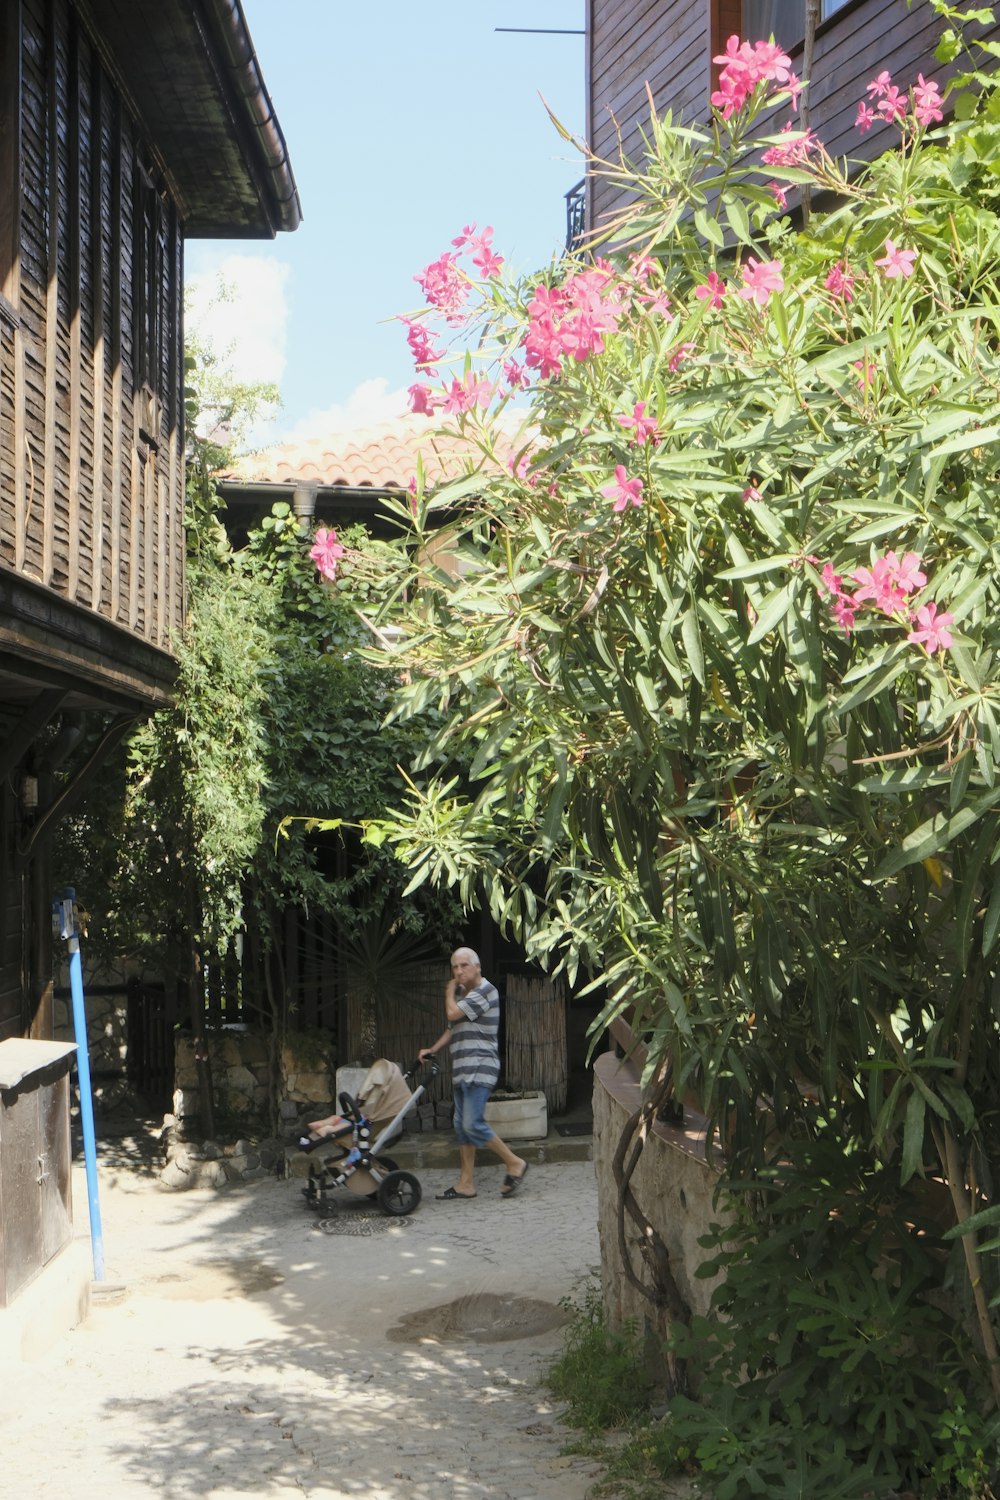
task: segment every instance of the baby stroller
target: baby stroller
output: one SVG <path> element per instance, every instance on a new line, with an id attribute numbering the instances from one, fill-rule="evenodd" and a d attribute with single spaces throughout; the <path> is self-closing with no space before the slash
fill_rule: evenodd
<path id="1" fill-rule="evenodd" d="M 413 1174 L 399 1169 L 394 1161 L 383 1153 L 384 1146 L 401 1132 L 403 1118 L 415 1107 L 426 1090 L 423 1083 L 411 1091 L 412 1078 L 422 1065 L 416 1061 L 404 1075 L 397 1065 L 381 1058 L 369 1069 L 356 1099 L 346 1093 L 340 1093 L 341 1122 L 332 1133 L 314 1140 L 306 1136 L 299 1139 L 299 1147 L 316 1157 L 310 1164 L 307 1186 L 303 1190 L 309 1209 L 329 1211 L 331 1193 L 342 1188 L 358 1196 L 377 1201 L 385 1213 L 395 1216 L 408 1215 L 418 1207 L 423 1193 L 419 1181 Z M 431 1078 L 438 1073 L 437 1063 L 431 1062 Z"/>

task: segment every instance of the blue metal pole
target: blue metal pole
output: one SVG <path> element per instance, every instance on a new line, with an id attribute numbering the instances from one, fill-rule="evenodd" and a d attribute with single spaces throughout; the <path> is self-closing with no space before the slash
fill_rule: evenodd
<path id="1" fill-rule="evenodd" d="M 105 1281 L 103 1238 L 98 1188 L 95 1129 L 80 945 L 76 929 L 75 890 L 67 888 L 62 901 L 56 904 L 61 913 L 61 935 L 68 942 L 70 982 L 80 1097 L 80 1114 L 82 1127 L 95 1282 Z"/>

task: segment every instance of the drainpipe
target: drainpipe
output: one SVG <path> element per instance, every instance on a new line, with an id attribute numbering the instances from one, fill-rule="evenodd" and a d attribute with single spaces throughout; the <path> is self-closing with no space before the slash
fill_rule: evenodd
<path id="1" fill-rule="evenodd" d="M 294 489 L 292 500 L 293 508 L 300 530 L 304 532 L 309 530 L 314 519 L 317 491 L 315 486 L 299 486 Z"/>

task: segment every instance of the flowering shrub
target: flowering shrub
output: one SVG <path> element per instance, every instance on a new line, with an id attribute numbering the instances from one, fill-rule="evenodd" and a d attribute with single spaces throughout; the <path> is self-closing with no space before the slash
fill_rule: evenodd
<path id="1" fill-rule="evenodd" d="M 609 997 L 595 1031 L 625 1009 L 649 1040 L 649 1064 L 699 1099 L 738 1174 L 761 1171 L 783 1141 L 827 1133 L 864 1157 L 888 1194 L 924 1177 L 945 1183 L 977 1306 L 977 1345 L 993 1357 L 992 1264 L 977 1259 L 977 1229 L 1000 1218 L 1000 1077 L 992 996 L 1000 979 L 1000 544 L 996 498 L 1000 450 L 1000 232 L 993 161 L 1000 138 L 992 93 L 940 130 L 941 94 L 934 81 L 873 78 L 864 108 L 898 123 L 902 148 L 855 175 L 795 124 L 758 136 L 762 120 L 795 105 L 800 86 L 778 48 L 731 39 L 706 128 L 651 120 L 647 162 L 592 164 L 626 190 L 608 258 L 573 259 L 519 285 L 493 274 L 465 276 L 462 389 L 492 392 L 451 408 L 482 450 L 480 471 L 431 496 L 418 480 L 411 552 L 446 512 L 462 564 L 455 579 L 416 565 L 400 715 L 439 704 L 444 721 L 426 759 L 470 764 L 467 787 L 443 774 L 377 837 L 391 838 L 420 881 L 446 879 L 513 928 L 533 955 L 599 981 Z M 774 181 L 790 199 L 805 182 L 837 203 L 801 233 L 775 203 Z M 516 459 L 508 468 L 498 439 L 523 409 Z M 454 299 L 428 296 L 427 324 L 452 317 Z M 429 411 L 449 395 L 425 386 L 415 407 Z"/>

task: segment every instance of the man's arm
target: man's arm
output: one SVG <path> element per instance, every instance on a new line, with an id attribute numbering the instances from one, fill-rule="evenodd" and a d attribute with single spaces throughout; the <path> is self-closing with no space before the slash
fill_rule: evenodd
<path id="1" fill-rule="evenodd" d="M 450 1026 L 446 1028 L 436 1042 L 429 1047 L 421 1049 L 418 1053 L 418 1060 L 422 1062 L 433 1056 L 444 1047 L 450 1044 L 452 1034 Z"/>

